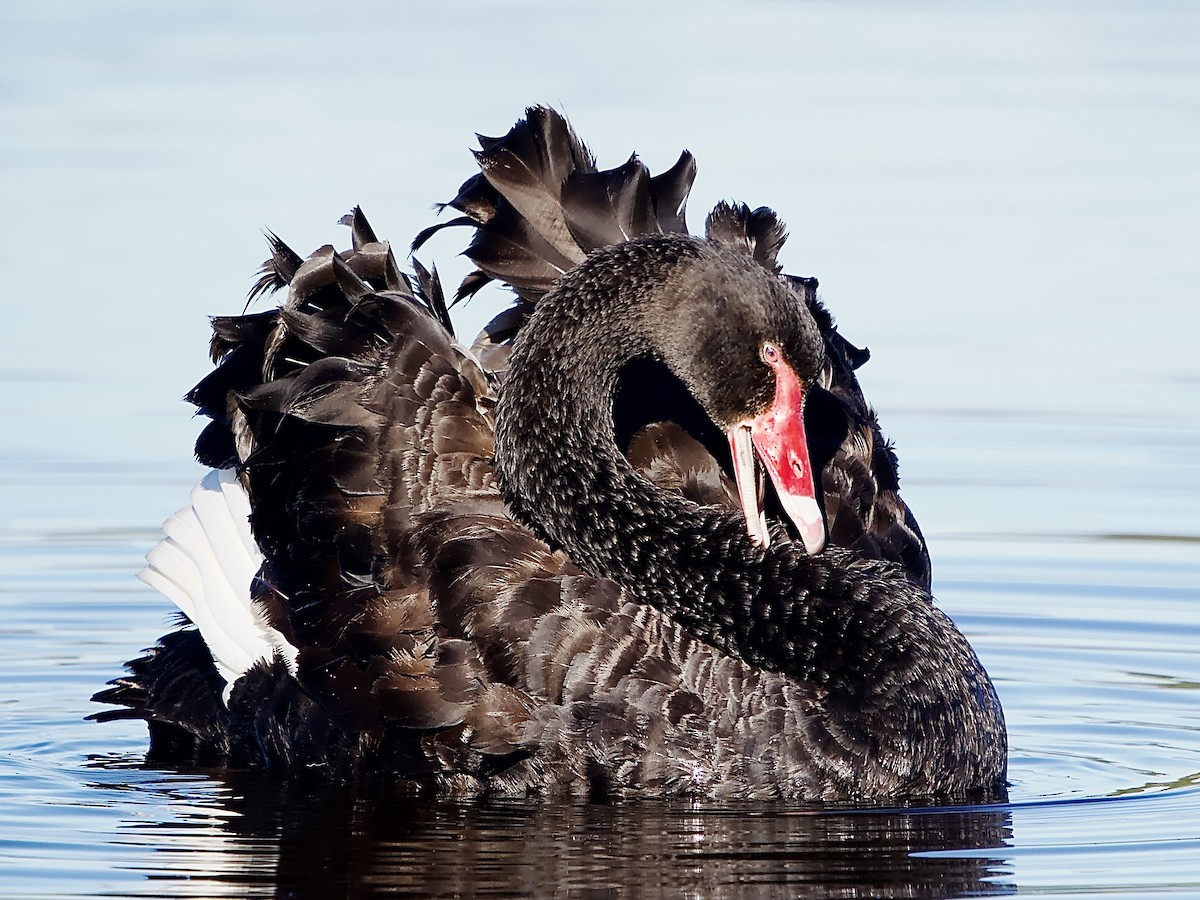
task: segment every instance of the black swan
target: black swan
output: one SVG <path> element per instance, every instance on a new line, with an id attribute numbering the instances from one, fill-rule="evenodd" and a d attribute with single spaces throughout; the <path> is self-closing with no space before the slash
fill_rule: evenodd
<path id="1" fill-rule="evenodd" d="M 168 521 L 143 577 L 177 602 L 186 620 L 95 699 L 119 706 L 94 718 L 142 718 L 150 724 L 150 760 L 266 769 L 333 779 L 380 777 L 395 785 L 453 795 L 687 796 L 808 800 L 993 800 L 1005 793 L 1006 733 L 997 694 L 967 641 L 930 599 L 926 544 L 898 492 L 896 464 L 853 374 L 867 355 L 841 338 L 815 294 L 816 280 L 782 275 L 775 259 L 786 234 L 772 211 L 722 203 L 710 214 L 705 240 L 687 234 L 683 210 L 696 168 L 690 154 L 654 178 L 638 159 L 603 172 L 558 113 L 535 107 L 503 139 L 481 138 L 480 170 L 448 205 L 462 214 L 421 233 L 413 249 L 444 226 L 474 228 L 467 255 L 476 265 L 455 300 L 497 279 L 518 295 L 469 350 L 455 342 L 437 270 L 405 276 L 358 209 L 349 217 L 354 250 L 320 249 L 304 261 L 278 239 L 251 296 L 286 286 L 287 302 L 271 311 L 213 319 L 213 371 L 188 396 L 212 420 L 197 442 L 197 457 L 215 469 L 193 493 L 192 504 Z"/>

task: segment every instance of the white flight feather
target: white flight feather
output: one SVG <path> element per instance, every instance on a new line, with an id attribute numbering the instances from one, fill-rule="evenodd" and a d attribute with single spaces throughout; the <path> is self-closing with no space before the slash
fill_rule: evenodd
<path id="1" fill-rule="evenodd" d="M 250 587 L 263 559 L 249 528 L 249 499 L 232 470 L 212 470 L 191 490 L 191 504 L 174 514 L 162 525 L 165 536 L 147 555 L 147 565 L 137 576 L 172 601 L 196 625 L 226 686 L 222 696 L 227 703 L 234 683 L 259 660 L 270 660 L 280 653 L 294 673 L 297 651 L 278 630 L 270 626 L 251 599 Z"/>

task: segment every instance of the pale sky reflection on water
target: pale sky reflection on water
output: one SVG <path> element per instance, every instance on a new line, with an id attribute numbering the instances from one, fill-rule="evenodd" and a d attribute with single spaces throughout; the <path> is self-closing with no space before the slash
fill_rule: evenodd
<path id="1" fill-rule="evenodd" d="M 747 884 L 866 892 L 924 884 L 930 896 L 1025 890 L 1048 896 L 1197 891 L 1198 626 L 1200 459 L 1200 252 L 1200 7 L 1190 2 L 765 2 L 567 6 L 551 2 L 404 4 L 63 2 L 0 5 L 0 705 L 0 884 L 25 896 L 84 896 L 105 886 L 120 895 L 247 895 L 459 884 L 483 871 L 497 890 L 622 888 L 721 896 Z M 774 206 L 792 232 L 781 258 L 789 272 L 815 276 L 846 337 L 873 350 L 863 384 L 899 449 L 906 494 L 932 544 L 937 599 L 965 630 L 995 678 L 1010 720 L 1014 806 L 934 818 L 661 808 L 417 809 L 415 825 L 373 799 L 283 792 L 242 781 L 138 770 L 144 729 L 83 724 L 90 694 L 166 627 L 168 607 L 131 580 L 159 522 L 182 502 L 199 469 L 188 458 L 198 424 L 179 398 L 208 370 L 206 316 L 240 311 L 271 227 L 300 252 L 350 240 L 336 220 L 356 203 L 402 252 L 472 170 L 473 133 L 502 134 L 531 102 L 562 108 L 606 167 L 636 151 L 659 172 L 687 146 L 700 162 L 689 218 L 694 231 L 721 198 Z M 453 280 L 464 273 L 461 235 L 442 233 L 420 255 Z M 468 337 L 501 305 L 495 294 L 455 311 Z M 477 868 L 461 863 L 464 833 Z"/>

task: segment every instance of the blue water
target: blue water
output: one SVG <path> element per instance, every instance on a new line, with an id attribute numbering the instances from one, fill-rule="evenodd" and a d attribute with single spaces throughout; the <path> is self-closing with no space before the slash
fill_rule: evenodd
<path id="1" fill-rule="evenodd" d="M 1026 893 L 1050 897 L 1200 895 L 1200 321 L 1200 9 L 1189 3 L 695 3 L 677 10 L 610 3 L 591 11 L 552 4 L 447 3 L 435 10 L 364 1 L 339 13 L 319 4 L 66 3 L 0 8 L 0 311 L 0 895 L 24 897 L 79 896 L 643 895 L 949 896 Z M 188 458 L 197 424 L 178 398 L 207 370 L 205 315 L 239 311 L 270 226 L 301 250 L 347 239 L 335 219 L 360 202 L 379 232 L 403 246 L 471 171 L 472 132 L 502 133 L 531 101 L 560 105 L 606 165 L 637 149 L 656 171 L 689 146 L 701 163 L 691 221 L 722 196 L 773 205 L 790 225 L 786 269 L 816 276 L 847 337 L 873 349 L 863 382 L 900 454 L 905 492 L 930 541 L 937 599 L 967 633 L 996 682 L 1010 723 L 1012 802 L 984 809 L 881 811 L 762 806 L 415 803 L 221 773 L 146 768 L 144 727 L 85 723 L 91 694 L 168 627 L 170 605 L 131 578 L 165 518 L 201 472 Z M 471 332 L 502 300 L 493 295 L 459 311 L 460 331 Z M 455 238 L 442 236 L 423 255 L 454 277 Z"/>

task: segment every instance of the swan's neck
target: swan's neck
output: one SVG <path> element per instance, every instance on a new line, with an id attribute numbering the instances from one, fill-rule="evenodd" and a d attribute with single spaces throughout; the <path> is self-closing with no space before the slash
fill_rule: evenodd
<path id="1" fill-rule="evenodd" d="M 594 277 L 574 293 L 576 269 L 538 308 L 519 336 L 497 410 L 495 463 L 502 491 L 514 514 L 592 574 L 613 579 L 642 602 L 664 611 L 695 637 L 759 669 L 783 673 L 794 679 L 809 724 L 826 754 L 852 770 L 873 754 L 889 757 L 890 779 L 914 794 L 996 787 L 1002 783 L 1005 757 L 1003 716 L 995 692 L 966 640 L 923 592 L 891 565 L 857 559 L 846 550 L 831 548 L 812 558 L 791 542 L 779 541 L 766 550 L 752 542 L 738 513 L 691 503 L 656 486 L 633 469 L 615 444 L 612 405 L 622 366 L 639 356 L 662 358 L 654 332 L 668 319 L 638 311 L 637 298 L 591 296 L 592 284 L 614 282 Z"/>
<path id="2" fill-rule="evenodd" d="M 523 333 L 513 356 L 497 413 L 496 463 L 503 493 L 514 514 L 591 574 L 614 579 L 642 601 L 669 613 L 697 637 L 758 667 L 804 675 L 811 673 L 825 650 L 823 620 L 829 619 L 829 640 L 841 640 L 843 629 L 834 622 L 843 596 L 826 591 L 820 599 L 809 594 L 836 581 L 833 560 L 846 561 L 838 550 L 826 558 L 809 558 L 787 543 L 765 552 L 748 537 L 743 519 L 736 512 L 698 505 L 660 488 L 632 468 L 614 441 L 613 402 L 621 368 L 633 358 L 654 353 L 637 321 L 627 315 L 613 315 L 604 324 L 604 341 L 596 341 L 593 330 L 576 328 L 582 315 L 577 304 L 560 297 L 552 308 L 542 308 Z M 789 639 L 800 615 L 809 640 L 802 643 Z"/>

